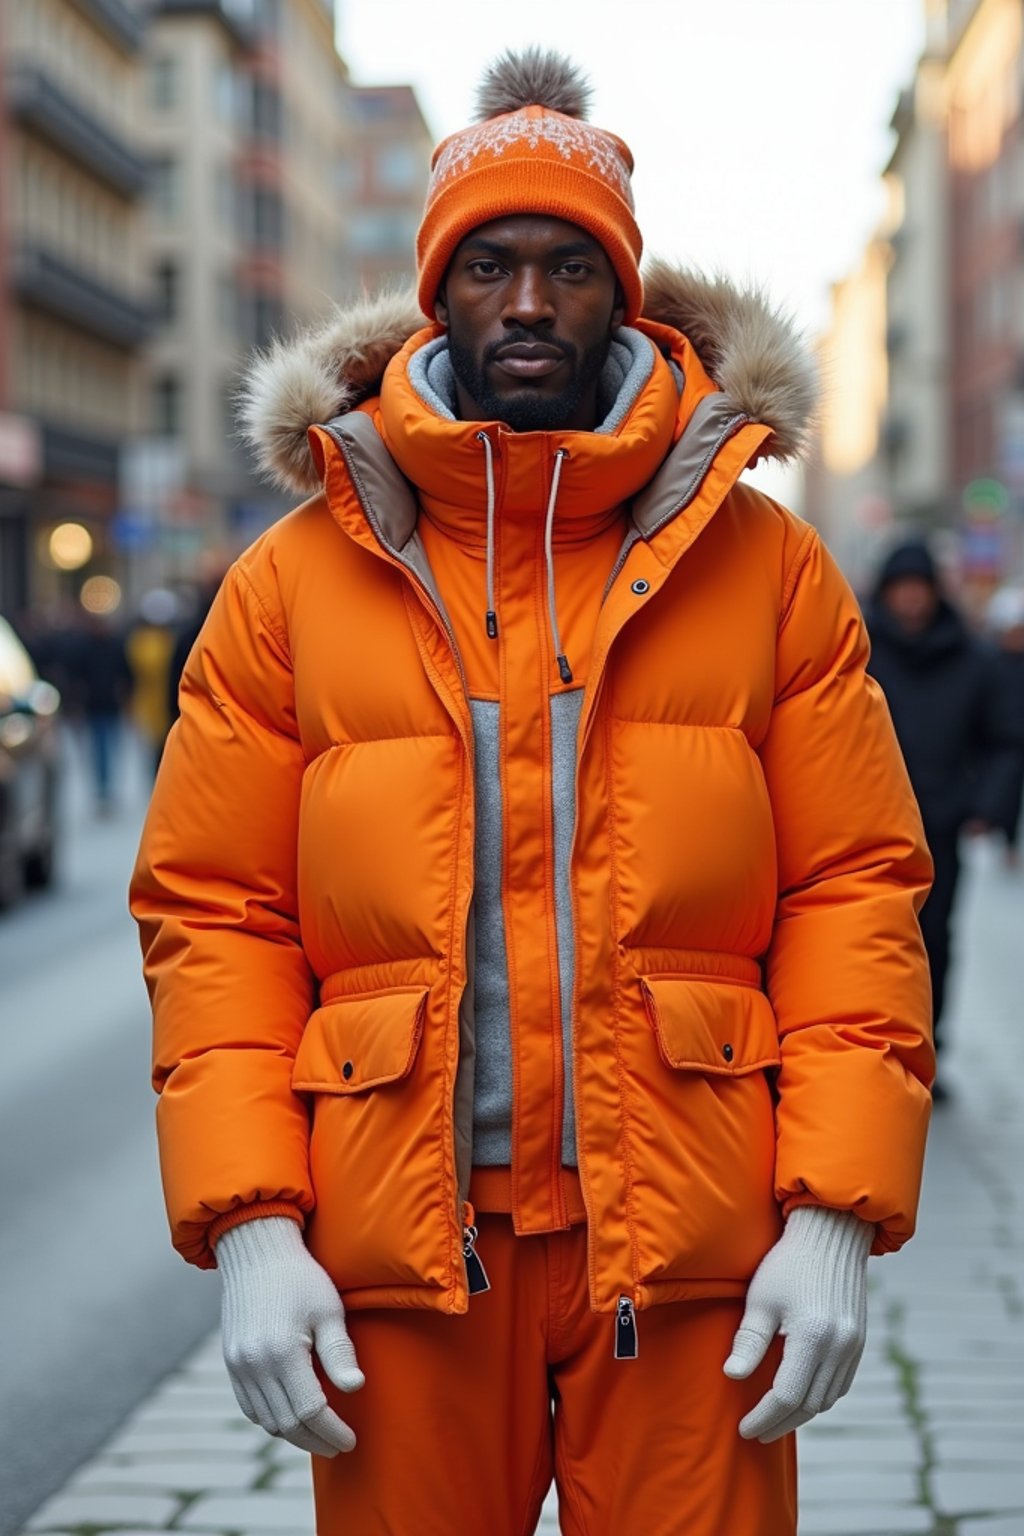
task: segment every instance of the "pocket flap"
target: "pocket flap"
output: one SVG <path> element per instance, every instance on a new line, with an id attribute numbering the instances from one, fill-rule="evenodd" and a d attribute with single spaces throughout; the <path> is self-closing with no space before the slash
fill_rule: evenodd
<path id="1" fill-rule="evenodd" d="M 647 1012 L 656 1033 L 663 1061 L 674 1068 L 727 1075 L 738 1075 L 780 1065 L 780 1046 L 773 1010 L 765 994 L 753 986 L 674 977 L 650 976 L 641 978 Z"/>
<path id="2" fill-rule="evenodd" d="M 307 1023 L 293 1066 L 292 1087 L 297 1090 L 350 1095 L 403 1078 L 410 1071 L 421 1036 L 428 988 L 416 987 L 335 999 L 316 1010 Z"/>

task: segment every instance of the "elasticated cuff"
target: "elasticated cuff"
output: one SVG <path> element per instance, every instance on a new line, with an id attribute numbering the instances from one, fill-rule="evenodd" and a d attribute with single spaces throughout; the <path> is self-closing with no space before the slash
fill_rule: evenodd
<path id="1" fill-rule="evenodd" d="M 305 1216 L 300 1208 L 289 1201 L 254 1203 L 237 1207 L 217 1218 L 209 1227 L 207 1235 L 210 1251 L 214 1252 L 218 1241 L 224 1233 L 246 1222 L 268 1217 L 286 1217 L 297 1223 L 301 1230 L 305 1223 Z"/>

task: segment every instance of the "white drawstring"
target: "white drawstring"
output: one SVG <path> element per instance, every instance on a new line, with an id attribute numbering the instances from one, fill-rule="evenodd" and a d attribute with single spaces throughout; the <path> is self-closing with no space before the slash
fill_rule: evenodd
<path id="1" fill-rule="evenodd" d="M 477 434 L 478 439 L 484 445 L 486 464 L 487 494 L 486 547 L 486 593 L 487 609 L 485 617 L 486 631 L 489 638 L 496 639 L 498 634 L 498 628 L 494 594 L 494 534 L 495 492 L 493 462 L 493 447 L 487 434 L 482 431 Z"/>
<path id="2" fill-rule="evenodd" d="M 567 658 L 562 651 L 556 611 L 554 568 L 552 542 L 554 514 L 563 461 L 569 456 L 567 450 L 559 449 L 556 453 L 545 525 L 545 553 L 547 567 L 549 618 L 559 673 L 562 682 L 566 684 L 573 682 L 573 675 Z"/>
<path id="3" fill-rule="evenodd" d="M 573 680 L 573 674 L 567 658 L 562 650 L 556 606 L 553 549 L 553 524 L 563 461 L 569 457 L 568 450 L 560 449 L 556 451 L 546 518 L 544 539 L 547 575 L 549 619 L 559 673 L 562 682 L 569 685 Z M 498 637 L 498 624 L 495 603 L 494 576 L 494 524 L 496 504 L 493 458 L 493 446 L 487 433 L 480 430 L 476 435 L 484 447 L 486 467 L 487 498 L 486 547 L 486 631 L 489 638 L 494 639 Z"/>

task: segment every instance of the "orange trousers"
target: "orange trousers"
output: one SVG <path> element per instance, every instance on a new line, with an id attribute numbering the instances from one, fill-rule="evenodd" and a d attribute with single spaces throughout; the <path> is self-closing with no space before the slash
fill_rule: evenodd
<path id="1" fill-rule="evenodd" d="M 563 1536 L 794 1536 L 796 1529 L 795 1436 L 766 1446 L 741 1440 L 736 1425 L 770 1386 L 779 1358 L 776 1347 L 750 1382 L 730 1382 L 721 1371 L 743 1308 L 739 1299 L 666 1304 L 638 1316 L 639 1354 L 632 1361 L 613 1358 L 614 1318 L 588 1310 L 585 1227 L 546 1236 L 516 1237 L 507 1214 L 480 1214 L 478 1247 L 493 1288 L 472 1298 L 467 1316 L 384 1309 L 350 1313 L 349 1326 L 367 1385 L 346 1397 L 325 1382 L 333 1407 L 357 1432 L 356 1450 L 332 1460 L 313 1457 L 318 1536 L 530 1536 L 554 1477 Z"/>

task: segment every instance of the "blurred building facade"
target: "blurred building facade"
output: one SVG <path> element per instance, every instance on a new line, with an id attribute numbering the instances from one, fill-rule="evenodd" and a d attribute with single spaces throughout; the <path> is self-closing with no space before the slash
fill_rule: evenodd
<path id="1" fill-rule="evenodd" d="M 19 0 L 0 27 L 0 610 L 11 613 L 76 596 L 90 572 L 116 576 L 128 604 L 148 586 L 184 580 L 205 553 L 233 553 L 281 513 L 282 503 L 255 480 L 236 436 L 234 401 L 246 357 L 363 289 L 412 277 L 414 237 L 428 176 L 431 138 L 411 87 L 356 87 L 336 49 L 334 0 Z M 58 568 L 46 539 L 50 529 L 69 523 L 86 531 Z"/>
<path id="2" fill-rule="evenodd" d="M 877 411 L 877 446 L 853 467 L 836 455 L 828 433 L 829 414 L 839 408 L 838 396 L 827 407 L 814 484 L 823 522 L 838 527 L 855 564 L 903 526 L 933 531 L 954 559 L 967 596 L 981 601 L 1000 580 L 1024 577 L 1024 154 L 1021 105 L 1024 88 L 1024 30 L 1020 0 L 925 0 L 926 50 L 894 113 L 895 148 L 884 172 L 890 212 L 879 234 L 885 260 L 884 397 L 873 406 Z M 856 375 L 865 341 L 843 327 L 837 306 L 829 338 L 835 375 Z M 867 539 L 849 510 L 858 479 L 872 485 Z"/>
<path id="3" fill-rule="evenodd" d="M 0 203 L 4 254 L 0 298 L 0 606 L 15 614 L 59 579 L 46 554 L 48 530 L 66 521 L 91 526 L 100 544 L 117 508 L 119 443 L 142 426 L 139 385 L 149 308 L 142 257 L 142 226 L 147 167 L 139 148 L 139 95 L 143 71 L 144 23 L 139 9 L 121 0 L 24 0 L 4 8 L 0 34 Z"/>
<path id="4" fill-rule="evenodd" d="M 414 92 L 408 85 L 352 88 L 349 101 L 356 129 L 348 190 L 352 208 L 348 269 L 349 287 L 357 293 L 396 285 L 409 276 L 409 260 L 426 195 L 433 140 Z"/>

